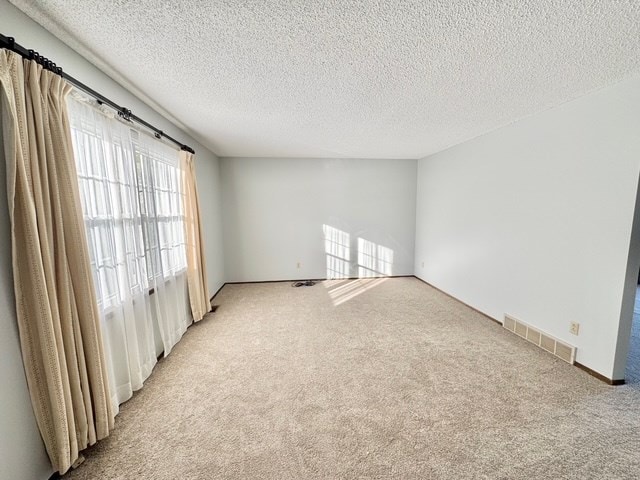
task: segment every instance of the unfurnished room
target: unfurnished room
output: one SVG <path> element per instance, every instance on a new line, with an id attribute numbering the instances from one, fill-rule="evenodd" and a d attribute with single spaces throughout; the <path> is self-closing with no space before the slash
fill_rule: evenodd
<path id="1" fill-rule="evenodd" d="M 0 480 L 204 479 L 639 479 L 640 469 L 640 2 L 633 0 L 566 0 L 158 1 L 0 0 Z"/>

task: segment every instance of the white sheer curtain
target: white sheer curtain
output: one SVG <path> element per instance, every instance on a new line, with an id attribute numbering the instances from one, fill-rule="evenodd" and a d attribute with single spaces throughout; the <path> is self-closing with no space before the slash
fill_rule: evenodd
<path id="1" fill-rule="evenodd" d="M 187 281 L 186 270 L 187 266 L 184 221 L 184 197 L 178 151 L 148 135 L 130 130 L 137 160 L 138 172 L 137 178 L 141 204 L 143 208 L 143 228 L 146 245 L 145 255 L 147 259 L 149 286 L 156 292 L 152 295 L 154 311 L 162 341 L 165 356 L 169 354 L 172 348 L 180 339 L 192 321 L 187 290 Z"/>
<path id="2" fill-rule="evenodd" d="M 74 95 L 69 97 L 69 114 L 90 253 L 103 329 L 106 355 L 109 366 L 112 403 L 115 407 L 130 398 L 150 374 L 160 351 L 167 355 L 183 334 L 191 321 L 186 290 L 186 258 L 183 228 L 183 196 L 180 191 L 180 171 L 178 167 L 178 151 L 103 111 L 89 101 Z"/>

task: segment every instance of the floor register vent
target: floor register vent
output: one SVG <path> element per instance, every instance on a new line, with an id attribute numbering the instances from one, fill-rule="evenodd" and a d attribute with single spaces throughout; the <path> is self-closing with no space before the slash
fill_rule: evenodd
<path id="1" fill-rule="evenodd" d="M 559 340 L 547 334 L 542 332 L 527 324 L 509 315 L 505 314 L 503 326 L 510 331 L 536 345 L 570 364 L 574 364 L 576 351 L 576 347 L 566 344 Z"/>

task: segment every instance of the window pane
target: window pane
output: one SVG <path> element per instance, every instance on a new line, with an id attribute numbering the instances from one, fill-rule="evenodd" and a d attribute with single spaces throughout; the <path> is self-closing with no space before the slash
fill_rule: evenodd
<path id="1" fill-rule="evenodd" d="M 133 294 L 148 291 L 153 284 L 186 268 L 186 253 L 184 233 L 183 197 L 177 151 L 161 142 L 131 129 L 120 121 L 106 118 L 91 107 L 70 99 L 70 118 L 72 138 L 76 159 L 79 186 L 98 302 L 103 306 L 116 305 Z"/>

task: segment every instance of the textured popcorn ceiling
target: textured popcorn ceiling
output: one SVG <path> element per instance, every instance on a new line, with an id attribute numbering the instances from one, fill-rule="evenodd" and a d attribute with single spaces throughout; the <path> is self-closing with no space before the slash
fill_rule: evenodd
<path id="1" fill-rule="evenodd" d="M 248 156 L 420 158 L 607 85 L 640 71 L 640 2 L 636 0 L 547 1 L 539 0 L 406 0 L 360 0 L 199 1 L 11 0 L 15 5 L 120 82 L 171 115 L 222 156 Z"/>

